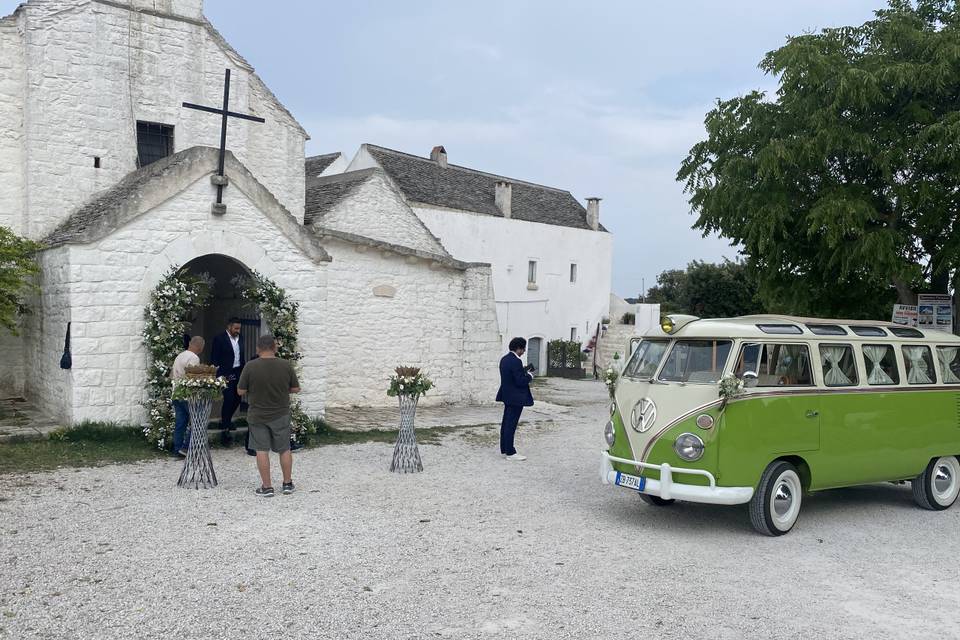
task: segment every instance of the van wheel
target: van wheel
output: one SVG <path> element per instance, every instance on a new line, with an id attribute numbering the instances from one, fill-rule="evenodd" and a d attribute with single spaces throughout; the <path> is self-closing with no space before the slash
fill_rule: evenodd
<path id="1" fill-rule="evenodd" d="M 780 536 L 790 531 L 798 519 L 801 507 L 803 487 L 796 468 L 791 463 L 784 461 L 775 461 L 766 468 L 762 475 L 757 489 L 749 504 L 751 522 L 756 531 L 767 536 Z"/>
<path id="2" fill-rule="evenodd" d="M 642 501 L 649 505 L 662 507 L 665 506 L 669 506 L 675 503 L 675 499 L 664 499 L 658 496 L 643 493 L 639 493 L 640 497 Z"/>
<path id="3" fill-rule="evenodd" d="M 923 472 L 912 481 L 912 491 L 915 502 L 921 507 L 930 510 L 943 510 L 949 508 L 957 499 L 960 489 L 960 460 L 955 456 L 945 456 L 931 461 Z"/>

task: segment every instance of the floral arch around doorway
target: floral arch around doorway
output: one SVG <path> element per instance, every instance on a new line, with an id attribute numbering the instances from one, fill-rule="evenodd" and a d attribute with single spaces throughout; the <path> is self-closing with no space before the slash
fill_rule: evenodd
<path id="1" fill-rule="evenodd" d="M 148 424 L 144 428 L 145 437 L 163 450 L 172 442 L 174 419 L 171 403 L 170 369 L 175 358 L 184 348 L 184 335 L 190 327 L 192 317 L 209 303 L 213 281 L 205 274 L 194 274 L 184 267 L 172 266 L 162 277 L 152 292 L 144 313 L 145 325 L 142 336 L 148 355 L 147 396 Z M 251 307 L 257 308 L 278 342 L 278 356 L 295 362 L 302 357 L 298 349 L 298 303 L 290 299 L 284 290 L 270 279 L 255 271 L 250 271 L 233 279 L 231 283 Z M 316 429 L 297 401 L 292 407 L 293 433 L 298 438 Z"/>

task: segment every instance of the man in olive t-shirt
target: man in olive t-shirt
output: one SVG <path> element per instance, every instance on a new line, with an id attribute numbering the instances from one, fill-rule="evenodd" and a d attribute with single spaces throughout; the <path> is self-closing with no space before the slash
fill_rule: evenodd
<path id="1" fill-rule="evenodd" d="M 258 358 L 248 362 L 242 371 L 237 387 L 238 394 L 246 399 L 248 405 L 247 420 L 249 427 L 249 446 L 256 451 L 257 466 L 263 485 L 256 491 L 257 495 L 271 498 L 274 494 L 271 478 L 269 452 L 272 451 L 279 454 L 283 479 L 282 492 L 289 495 L 294 489 L 292 478 L 292 454 L 290 449 L 291 417 L 289 395 L 300 391 L 299 382 L 291 362 L 276 357 L 277 345 L 273 335 L 264 335 L 259 338 L 257 344 Z"/>

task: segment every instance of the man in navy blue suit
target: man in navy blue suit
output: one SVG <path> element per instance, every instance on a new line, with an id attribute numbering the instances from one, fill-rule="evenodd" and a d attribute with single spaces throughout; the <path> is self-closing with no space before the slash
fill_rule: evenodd
<path id="1" fill-rule="evenodd" d="M 213 338 L 212 343 L 211 361 L 217 368 L 217 375 L 227 378 L 228 386 L 223 392 L 223 401 L 221 413 L 221 428 L 225 430 L 233 430 L 232 418 L 241 401 L 237 391 L 237 384 L 245 361 L 243 343 L 240 335 L 241 327 L 240 318 L 232 317 L 228 320 L 226 331 L 220 333 Z"/>
<path id="2" fill-rule="evenodd" d="M 524 367 L 522 357 L 526 350 L 526 340 L 521 337 L 514 337 L 509 344 L 510 352 L 501 359 L 499 365 L 501 383 L 495 400 L 504 403 L 504 408 L 500 436 L 500 453 L 508 460 L 521 461 L 527 458 L 517 453 L 514 444 L 515 433 L 523 407 L 535 404 L 529 387 L 535 368 L 532 364 Z"/>

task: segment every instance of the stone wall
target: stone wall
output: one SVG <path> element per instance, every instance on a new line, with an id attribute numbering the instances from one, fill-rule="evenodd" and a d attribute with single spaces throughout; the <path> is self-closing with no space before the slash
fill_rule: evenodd
<path id="1" fill-rule="evenodd" d="M 20 336 L 14 336 L 5 329 L 0 328 L 0 354 L 3 354 L 0 369 L 0 398 L 21 397 L 25 396 L 25 367 L 24 360 L 25 356 L 24 339 L 22 332 Z"/>
<path id="2" fill-rule="evenodd" d="M 310 260 L 276 227 L 240 188 L 234 176 L 224 195 L 229 212 L 221 218 L 210 214 L 211 192 L 208 174 L 181 192 L 99 241 L 46 252 L 44 272 L 67 272 L 73 328 L 74 365 L 70 377 L 72 384 L 70 421 L 77 422 L 85 419 L 143 423 L 147 356 L 139 338 L 144 325 L 143 310 L 160 277 L 173 265 L 179 266 L 198 256 L 214 253 L 227 255 L 275 280 L 300 305 L 300 349 L 305 355 L 302 362 L 302 401 L 309 414 L 322 415 L 325 395 L 323 375 L 326 343 L 322 314 L 326 296 L 325 264 Z M 52 345 L 45 343 L 44 361 L 53 359 Z"/>
<path id="3" fill-rule="evenodd" d="M 492 281 L 491 268 L 487 266 L 477 266 L 468 268 L 464 275 L 464 289 L 462 301 L 463 311 L 463 379 L 464 400 L 472 403 L 481 404 L 493 402 L 499 383 L 499 360 L 502 355 Z"/>
<path id="4" fill-rule="evenodd" d="M 71 300 L 71 282 L 75 279 L 68 248 L 63 247 L 49 250 L 40 255 L 40 293 L 33 302 L 33 313 L 25 318 L 23 334 L 24 339 L 26 373 L 24 381 L 26 395 L 37 407 L 68 424 L 73 420 L 72 401 L 73 378 L 71 371 L 60 369 L 59 364 L 62 355 L 67 324 L 73 319 L 70 306 Z"/>
<path id="5" fill-rule="evenodd" d="M 481 268 L 466 271 L 442 266 L 432 262 L 331 239 L 326 247 L 334 258 L 328 269 L 329 283 L 327 313 L 329 335 L 328 402 L 330 406 L 381 406 L 394 404 L 395 400 L 385 395 L 389 377 L 397 365 L 420 366 L 434 381 L 437 386 L 420 401 L 427 404 L 492 401 L 496 388 L 491 376 L 496 373 L 498 344 L 494 306 L 488 273 Z"/>
<path id="6" fill-rule="evenodd" d="M 23 180 L 24 162 L 22 152 L 23 138 L 23 83 L 24 69 L 22 40 L 19 31 L 20 13 L 0 19 L 0 225 L 12 229 L 15 233 L 22 234 L 24 202 Z"/>
<path id="7" fill-rule="evenodd" d="M 304 131 L 258 78 L 251 67 L 204 22 L 189 16 L 199 16 L 199 0 L 134 1 L 138 7 L 155 6 L 157 10 L 133 11 L 104 0 L 32 0 L 22 8 L 25 31 L 23 41 L 25 112 L 25 180 L 28 220 L 23 232 L 34 238 L 43 236 L 95 192 L 108 188 L 136 167 L 136 120 L 174 125 L 175 151 L 198 145 L 219 146 L 219 117 L 181 107 L 182 101 L 221 106 L 224 68 L 232 68 L 231 110 L 257 114 L 268 121 L 263 124 L 233 120 L 228 127 L 228 146 L 291 213 L 302 220 L 304 191 Z M 165 6 L 181 15 L 162 15 Z M 100 157 L 100 168 L 94 168 L 94 157 Z M 2 60 L 17 58 L 0 54 Z"/>
<path id="8" fill-rule="evenodd" d="M 435 254 L 446 255 L 446 251 L 409 207 L 401 195 L 390 183 L 389 179 L 382 170 L 376 169 L 373 174 L 323 216 L 320 224 L 324 227 Z"/>

